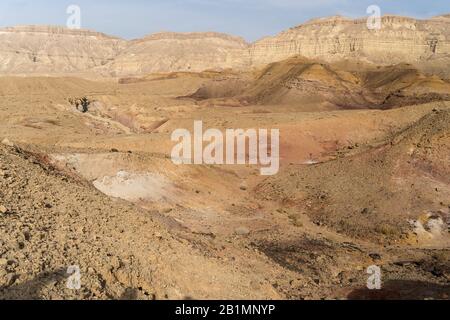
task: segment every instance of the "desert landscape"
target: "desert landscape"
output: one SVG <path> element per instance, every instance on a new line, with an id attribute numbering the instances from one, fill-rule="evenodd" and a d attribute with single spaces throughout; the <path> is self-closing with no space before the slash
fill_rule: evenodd
<path id="1" fill-rule="evenodd" d="M 2 28 L 0 37 L 0 299 L 295 299 L 450 299 L 450 14 L 425 20 L 389 15 L 381 17 L 381 30 L 367 30 L 366 19 L 352 19 L 339 16 L 315 19 L 275 35 L 250 43 L 241 38 L 219 33 L 156 33 L 137 40 L 126 40 L 92 31 L 49 26 L 25 26 Z M 202 120 L 204 128 L 280 129 L 278 174 L 261 176 L 259 165 L 175 165 L 171 158 L 172 132 L 180 128 L 192 129 L 195 120 Z M 384 282 L 381 290 L 367 289 L 367 267 L 380 266 Z M 67 289 L 68 266 L 80 267 L 81 289 Z"/>

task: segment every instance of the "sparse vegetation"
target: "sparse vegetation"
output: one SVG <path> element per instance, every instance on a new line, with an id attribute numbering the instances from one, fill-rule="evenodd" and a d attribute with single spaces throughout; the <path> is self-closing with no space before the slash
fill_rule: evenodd
<path id="1" fill-rule="evenodd" d="M 375 51 L 382 66 L 370 63 L 370 47 L 363 61 L 355 60 L 360 50 L 347 42 L 354 35 L 381 41 L 386 28 L 389 47 L 397 26 L 391 30 L 388 21 L 378 33 L 350 32 L 354 25 L 344 20 L 345 33 L 336 45 L 331 30 L 341 24 L 333 19 L 331 23 L 307 24 L 280 40 L 266 39 L 263 46 L 253 45 L 255 56 L 250 60 L 248 47 L 240 45 L 228 56 L 230 42 L 213 35 L 203 45 L 202 35 L 155 35 L 129 47 L 99 35 L 85 42 L 86 31 L 71 31 L 67 41 L 64 31 L 57 29 L 56 45 L 41 46 L 50 29 L 33 29 L 33 41 L 14 55 L 20 64 L 5 65 L 2 69 L 23 72 L 25 76 L 1 78 L 0 129 L 0 299 L 242 299 L 259 300 L 298 299 L 358 299 L 368 280 L 367 266 L 376 265 L 382 269 L 382 289 L 401 298 L 448 299 L 450 272 L 450 179 L 450 65 L 438 43 L 432 70 L 421 58 L 413 64 L 398 64 L 402 51 L 414 51 L 401 46 L 382 55 L 382 46 Z M 259 139 L 258 155 L 279 153 L 280 172 L 272 176 L 260 176 L 263 164 L 221 165 L 229 160 L 205 165 L 175 165 L 173 132 L 180 128 L 190 132 L 195 119 L 202 120 L 210 133 L 198 138 L 176 158 L 204 158 L 206 144 L 235 161 L 242 153 L 227 133 L 237 129 L 280 129 L 278 152 L 270 139 Z M 67 290 L 68 266 L 80 266 L 82 290 Z M 242 46 L 246 61 L 231 70 L 194 72 L 222 64 L 226 56 L 227 68 L 242 60 L 238 53 Z M 46 58 L 45 47 L 63 56 L 65 48 L 83 56 L 75 59 Z M 282 58 L 290 53 L 314 49 L 319 56 Z M 307 40 L 304 46 L 294 37 L 297 32 Z M 7 42 L 8 58 L 16 49 Z M 329 53 L 340 59 L 323 62 Z M 252 150 L 245 140 L 245 159 Z M 30 42 L 20 30 L 21 44 Z M 10 40 L 15 36 L 9 32 L 0 35 Z M 59 77 L 42 76 L 36 73 L 55 74 Z M 100 49 L 115 43 L 118 48 Z M 416 34 L 402 29 L 407 37 Z M 315 45 L 316 35 L 324 40 Z M 216 59 L 216 49 L 220 49 L 220 59 Z M 38 59 L 33 65 L 33 51 Z"/>
<path id="2" fill-rule="evenodd" d="M 69 103 L 73 106 L 79 111 L 83 113 L 87 113 L 89 111 L 89 107 L 91 103 L 91 102 L 87 97 L 83 97 L 81 98 L 70 98 L 68 99 Z"/>

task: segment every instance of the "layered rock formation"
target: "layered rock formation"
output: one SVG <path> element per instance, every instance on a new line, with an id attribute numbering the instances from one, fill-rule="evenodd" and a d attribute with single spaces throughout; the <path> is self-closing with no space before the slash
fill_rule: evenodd
<path id="1" fill-rule="evenodd" d="M 441 56 L 450 56 L 450 20 L 447 16 L 437 17 L 430 20 L 418 20 L 410 18 L 394 16 L 386 16 L 381 19 L 381 30 L 370 30 L 367 26 L 367 19 L 353 20 L 338 16 L 335 17 L 313 20 L 284 32 L 276 36 L 263 39 L 253 44 L 249 49 L 252 65 L 263 65 L 268 63 L 285 59 L 294 55 L 300 55 L 311 58 L 319 58 L 330 61 L 348 58 L 364 59 L 371 62 L 383 64 L 406 62 L 415 62 Z"/>
<path id="2" fill-rule="evenodd" d="M 243 68 L 248 66 L 248 61 L 246 57 L 246 52 L 248 45 L 243 39 L 223 34 L 210 32 L 206 33 L 167 33 L 154 34 L 128 43 L 127 49 L 104 69 L 114 75 L 122 76 L 160 72 L 190 71 L 197 72 L 212 69 Z"/>
<path id="3" fill-rule="evenodd" d="M 219 70 L 230 68 L 237 69 L 247 69 L 282 60 L 297 55 L 329 61 L 354 58 L 381 64 L 390 64 L 402 62 L 413 63 L 426 61 L 427 65 L 434 66 L 432 61 L 438 61 L 437 65 L 441 66 L 450 60 L 450 18 L 448 14 L 427 20 L 423 20 L 394 16 L 386 16 L 382 18 L 382 26 L 380 30 L 368 30 L 367 19 L 354 20 L 338 16 L 313 20 L 272 37 L 265 38 L 252 44 L 248 44 L 240 38 L 218 33 L 158 33 L 136 40 L 128 41 L 98 33 L 84 30 L 71 30 L 59 27 L 41 27 L 31 26 L 0 29 L 0 74 L 35 74 L 88 73 L 97 75 L 122 77 L 159 72 Z"/>
<path id="4" fill-rule="evenodd" d="M 86 30 L 73 30 L 61 27 L 43 26 L 20 26 L 0 29 L 0 72 L 4 74 L 44 74 L 84 72 L 97 66 L 105 65 L 116 57 L 119 52 L 125 47 L 126 41 L 99 33 Z"/>
<path id="5" fill-rule="evenodd" d="M 345 62 L 327 63 L 302 57 L 295 57 L 269 64 L 251 77 L 244 73 L 234 75 L 221 73 L 221 76 L 206 83 L 190 96 L 206 105 L 214 106 L 277 105 L 289 105 L 293 106 L 306 105 L 312 102 L 319 104 L 325 101 L 324 107 L 328 110 L 343 109 L 361 109 L 365 108 L 382 109 L 388 109 L 408 105 L 415 105 L 435 101 L 450 100 L 450 83 L 445 81 L 434 75 L 426 75 L 410 64 L 401 63 L 391 66 L 382 66 L 359 62 L 353 63 Z"/>

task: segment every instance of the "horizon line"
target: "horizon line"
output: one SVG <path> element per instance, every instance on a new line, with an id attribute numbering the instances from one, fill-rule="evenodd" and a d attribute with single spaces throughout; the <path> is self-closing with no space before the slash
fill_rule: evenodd
<path id="1" fill-rule="evenodd" d="M 0 31 L 4 29 L 10 29 L 24 27 L 44 27 L 66 29 L 66 30 L 88 32 L 100 34 L 112 38 L 114 38 L 129 42 L 143 39 L 150 36 L 164 33 L 177 34 L 202 34 L 211 33 L 233 37 L 238 38 L 244 41 L 248 44 L 254 43 L 272 35 L 270 35 L 264 36 L 258 39 L 251 41 L 248 40 L 243 36 L 235 34 L 212 30 L 204 31 L 177 31 L 163 30 L 151 33 L 147 33 L 140 37 L 136 38 L 129 38 L 123 37 L 102 31 L 99 31 L 93 28 L 87 28 L 73 29 L 66 26 L 68 25 L 48 24 L 19 24 L 13 25 L 0 26 Z M 314 17 L 288 28 L 279 31 L 273 34 L 276 35 L 288 30 L 293 29 L 306 24 L 314 22 L 315 20 L 337 18 L 337 17 L 355 21 L 367 19 L 367 16 L 355 17 L 338 14 L 332 15 Z M 381 18 L 390 17 L 408 18 L 420 21 L 428 21 L 434 18 L 450 16 L 450 12 L 431 16 L 428 18 L 423 18 L 411 16 L 387 13 L 382 15 Z"/>

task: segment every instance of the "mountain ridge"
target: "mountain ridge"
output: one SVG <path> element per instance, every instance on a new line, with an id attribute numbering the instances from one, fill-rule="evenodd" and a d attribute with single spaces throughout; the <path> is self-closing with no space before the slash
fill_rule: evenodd
<path id="1" fill-rule="evenodd" d="M 0 28 L 0 74 L 6 75 L 29 74 L 38 75 L 83 74 L 99 75 L 103 77 L 123 77 L 165 72 L 200 72 L 206 70 L 243 69 L 251 69 L 299 55 L 328 62 L 350 58 L 378 64 L 409 63 L 428 62 L 437 59 L 449 59 L 450 49 L 450 15 L 442 15 L 425 20 L 392 15 L 386 15 L 381 18 L 382 26 L 381 30 L 369 30 L 366 25 L 366 19 L 335 16 L 313 19 L 272 36 L 265 37 L 250 44 L 240 37 L 217 32 L 161 32 L 150 34 L 138 39 L 128 40 L 98 32 L 85 29 L 75 30 L 59 26 L 32 25 Z"/>

